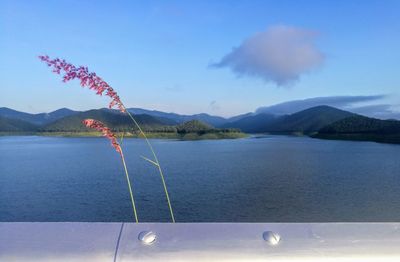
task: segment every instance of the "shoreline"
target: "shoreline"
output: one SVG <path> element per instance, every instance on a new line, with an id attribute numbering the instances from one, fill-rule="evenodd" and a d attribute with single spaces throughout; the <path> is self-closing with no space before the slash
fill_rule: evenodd
<path id="1" fill-rule="evenodd" d="M 150 132 L 146 133 L 147 138 L 152 139 L 164 139 L 187 140 L 212 140 L 231 139 L 235 139 L 246 138 L 250 135 L 245 133 L 239 132 L 220 132 L 199 134 L 197 133 L 190 133 L 182 134 L 174 133 Z M 98 132 L 0 132 L 0 136 L 27 136 L 62 137 L 102 137 L 102 134 Z M 145 138 L 141 135 L 132 133 L 126 133 L 116 132 L 115 135 L 120 138 L 123 135 L 124 138 Z"/>
<path id="2" fill-rule="evenodd" d="M 288 132 L 282 133 L 259 133 L 255 134 L 239 132 L 222 132 L 198 134 L 199 133 L 188 133 L 184 134 L 161 132 L 149 132 L 145 135 L 150 139 L 166 139 L 187 141 L 202 140 L 212 140 L 235 139 L 247 138 L 252 137 L 257 138 L 267 136 L 283 135 L 296 136 L 304 136 L 315 139 L 326 140 L 348 141 L 361 142 L 372 142 L 384 144 L 400 144 L 400 136 L 381 136 L 353 134 L 337 134 L 331 135 L 314 133 L 312 134 L 292 133 Z M 73 138 L 88 137 L 102 137 L 102 134 L 97 132 L 0 132 L 0 137 L 5 136 L 27 136 L 60 137 L 69 137 Z M 142 135 L 131 133 L 126 133 L 116 132 L 116 137 L 121 138 L 124 134 L 124 138 L 139 138 L 144 139 Z"/>
<path id="3" fill-rule="evenodd" d="M 348 134 L 322 134 L 318 133 L 310 136 L 311 138 L 327 140 L 331 140 L 348 141 L 374 142 L 384 144 L 400 144 L 400 135 L 387 135 L 385 136 L 373 134 L 364 134 L 360 133 Z"/>

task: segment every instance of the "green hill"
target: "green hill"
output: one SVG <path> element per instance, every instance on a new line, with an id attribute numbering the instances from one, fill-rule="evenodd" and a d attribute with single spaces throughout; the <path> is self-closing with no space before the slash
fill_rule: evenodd
<path id="1" fill-rule="evenodd" d="M 327 126 L 321 129 L 314 137 L 318 138 L 333 139 L 358 140 L 369 141 L 392 143 L 400 143 L 400 121 L 394 120 L 381 120 L 358 115 L 343 119 Z"/>
<path id="2" fill-rule="evenodd" d="M 89 118 L 98 120 L 102 122 L 112 129 L 116 131 L 135 131 L 136 129 L 128 115 L 119 112 L 114 110 L 102 109 L 97 110 L 91 110 L 83 112 L 70 116 L 65 117 L 49 124 L 45 125 L 39 129 L 40 131 L 49 132 L 79 132 L 90 131 L 82 124 L 82 120 Z M 135 115 L 135 118 L 144 130 L 163 130 L 165 126 L 173 125 L 176 123 L 168 119 L 157 118 L 147 115 Z"/>
<path id="3" fill-rule="evenodd" d="M 367 117 L 363 116 L 353 116 L 336 122 L 321 129 L 319 133 L 370 133 L 393 134 L 400 134 L 400 121 L 394 120 L 381 120 Z"/>
<path id="4" fill-rule="evenodd" d="M 13 119 L 5 117 L 0 116 L 0 132 L 35 132 L 38 128 L 39 127 L 35 125 L 25 121 L 17 119 Z"/>

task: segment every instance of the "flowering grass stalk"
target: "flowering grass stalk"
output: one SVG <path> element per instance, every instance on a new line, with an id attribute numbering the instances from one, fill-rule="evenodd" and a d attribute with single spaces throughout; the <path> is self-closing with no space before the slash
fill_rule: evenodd
<path id="1" fill-rule="evenodd" d="M 171 217 L 173 223 L 175 223 L 174 213 L 173 212 L 167 188 L 162 170 L 156 154 L 149 140 L 144 132 L 140 126 L 128 110 L 125 110 L 129 116 L 135 124 L 140 132 L 144 138 L 149 148 L 153 155 L 154 159 L 154 161 L 148 161 L 153 164 L 157 167 L 157 168 L 160 175 L 163 186 L 167 201 Z M 148 160 L 150 159 L 145 159 Z"/>
<path id="2" fill-rule="evenodd" d="M 74 79 L 79 79 L 82 87 L 87 87 L 97 92 L 95 94 L 101 95 L 105 92 L 111 99 L 109 106 L 110 109 L 117 107 L 119 111 L 128 115 L 145 140 L 152 154 L 154 159 L 149 162 L 156 166 L 160 176 L 164 190 L 170 213 L 172 222 L 175 223 L 175 219 L 170 200 L 162 169 L 157 156 L 148 138 L 138 123 L 130 112 L 126 108 L 113 88 L 95 73 L 89 72 L 88 68 L 83 66 L 77 67 L 63 60 L 57 58 L 55 59 L 51 59 L 47 56 L 39 56 L 39 59 L 46 63 L 48 66 L 53 68 L 53 72 L 59 74 L 63 71 L 64 73 L 63 78 L 63 82 L 67 82 Z"/>
<path id="3" fill-rule="evenodd" d="M 80 80 L 80 85 L 83 87 L 87 87 L 95 91 L 98 95 L 102 96 L 105 91 L 107 96 L 111 97 L 111 101 L 109 104 L 110 109 L 116 106 L 123 114 L 126 110 L 117 94 L 111 86 L 93 72 L 89 72 L 87 67 L 81 66 L 77 67 L 65 61 L 58 58 L 54 59 L 50 59 L 47 55 L 45 56 L 39 56 L 39 59 L 46 63 L 48 66 L 53 68 L 53 72 L 60 75 L 62 70 L 64 72 L 63 79 L 63 83 L 76 79 L 76 78 Z"/>
<path id="4" fill-rule="evenodd" d="M 129 191 L 133 210 L 133 212 L 136 223 L 138 223 L 138 218 L 134 199 L 131 185 L 129 175 L 126 164 L 124 155 L 121 147 L 117 140 L 116 136 L 112 133 L 110 129 L 101 122 L 97 120 L 91 119 L 86 119 L 82 121 L 84 125 L 89 128 L 95 129 L 102 132 L 104 136 L 110 139 L 112 145 L 119 154 L 120 154 L 124 169 L 127 181 Z"/>

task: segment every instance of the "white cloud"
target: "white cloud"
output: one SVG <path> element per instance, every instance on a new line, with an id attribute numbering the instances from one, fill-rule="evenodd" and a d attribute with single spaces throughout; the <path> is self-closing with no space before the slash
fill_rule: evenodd
<path id="1" fill-rule="evenodd" d="M 228 67 L 235 73 L 240 76 L 248 76 L 259 77 L 265 80 L 274 82 L 280 86 L 289 84 L 299 79 L 300 75 L 318 67 L 324 62 L 324 56 L 315 45 L 314 41 L 317 35 L 314 31 L 293 27 L 280 25 L 269 27 L 266 31 L 258 33 L 244 40 L 240 46 L 234 48 L 231 52 L 227 54 L 218 62 L 213 64 L 214 67 Z"/>
<path id="2" fill-rule="evenodd" d="M 294 100 L 273 105 L 264 107 L 261 107 L 256 110 L 256 113 L 260 113 L 283 114 L 290 114 L 316 106 L 325 105 L 347 110 L 356 106 L 361 103 L 373 103 L 380 100 L 384 99 L 388 95 L 378 94 L 380 95 L 358 96 L 339 96 L 317 97 L 300 100 Z"/>

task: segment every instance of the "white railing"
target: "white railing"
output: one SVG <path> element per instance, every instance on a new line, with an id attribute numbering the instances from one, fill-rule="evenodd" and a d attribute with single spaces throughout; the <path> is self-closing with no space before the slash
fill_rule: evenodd
<path id="1" fill-rule="evenodd" d="M 15 261 L 125 261 L 336 261 L 400 261 L 400 223 L 180 223 L 174 224 L 156 223 L 22 223 L 0 223 L 0 261 L 8 262 Z"/>

